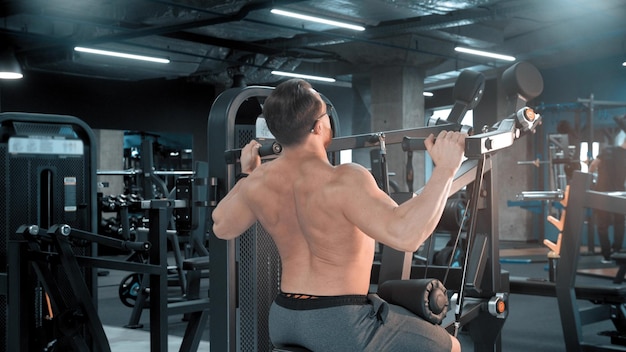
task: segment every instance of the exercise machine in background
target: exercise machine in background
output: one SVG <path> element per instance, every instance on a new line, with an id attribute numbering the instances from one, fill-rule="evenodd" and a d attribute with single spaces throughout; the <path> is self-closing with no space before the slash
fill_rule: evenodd
<path id="1" fill-rule="evenodd" d="M 41 227 L 47 228 L 57 223 L 64 223 L 78 229 L 93 231 L 96 227 L 96 210 L 94 206 L 96 197 L 96 158 L 93 132 L 84 122 L 73 116 L 21 113 L 1 113 L 0 118 L 1 133 L 0 146 L 0 157 L 2 161 L 4 186 L 1 191 L 3 228 L 0 237 L 0 275 L 2 284 L 0 290 L 0 351 L 40 351 L 59 338 L 61 323 L 58 316 L 50 313 L 49 293 L 40 280 L 31 275 L 18 277 L 8 272 L 10 264 L 20 260 L 19 253 L 9 250 L 9 242 L 16 238 L 16 230 L 23 224 L 37 224 Z M 96 274 L 93 268 L 84 268 L 74 274 L 82 277 L 92 300 L 96 304 Z M 91 331 L 79 326 L 74 333 L 84 339 L 87 346 L 91 346 Z M 88 256 L 95 255 L 95 246 L 88 245 L 73 248 L 78 254 Z M 66 284 L 68 279 L 63 271 L 54 270 L 50 272 L 52 278 Z M 7 308 L 11 301 L 11 310 Z"/>
<path id="2" fill-rule="evenodd" d="M 193 178 L 179 184 L 176 199 L 154 199 L 141 201 L 141 208 L 150 220 L 146 241 L 119 240 L 97 234 L 96 197 L 96 155 L 91 129 L 77 118 L 69 116 L 20 113 L 2 113 L 1 118 L 0 158 L 5 168 L 3 175 L 6 186 L 2 188 L 3 226 L 0 247 L 0 351 L 110 351 L 109 345 L 97 313 L 97 267 L 142 273 L 149 283 L 150 297 L 150 351 L 167 351 L 168 315 L 186 313 L 188 324 L 180 351 L 195 351 L 208 320 L 208 296 L 201 297 L 199 281 L 208 265 L 196 262 L 195 258 L 184 259 L 182 263 L 190 278 L 185 300 L 170 302 L 168 296 L 167 235 L 172 219 L 176 218 L 180 233 L 191 236 L 198 235 L 198 252 L 208 254 L 202 243 L 206 232 L 207 163 L 198 163 Z M 97 245 L 146 254 L 146 262 L 101 259 L 97 257 Z"/>

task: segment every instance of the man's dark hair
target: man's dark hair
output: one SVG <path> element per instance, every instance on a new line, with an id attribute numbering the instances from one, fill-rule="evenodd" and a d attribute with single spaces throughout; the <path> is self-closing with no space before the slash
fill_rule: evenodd
<path id="1" fill-rule="evenodd" d="M 321 109 L 322 102 L 316 97 L 314 92 L 310 83 L 301 79 L 292 79 L 282 83 L 275 88 L 266 99 L 263 105 L 263 115 L 270 131 L 279 143 L 284 146 L 288 146 L 295 145 L 301 142 L 310 131 L 317 117 L 317 114 Z"/>

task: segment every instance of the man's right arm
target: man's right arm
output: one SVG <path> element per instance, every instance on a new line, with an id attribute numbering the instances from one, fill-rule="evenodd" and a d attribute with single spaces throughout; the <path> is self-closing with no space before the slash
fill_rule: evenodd
<path id="1" fill-rule="evenodd" d="M 355 173 L 345 185 L 349 190 L 350 194 L 344 208 L 344 215 L 362 231 L 376 240 L 395 249 L 403 251 L 415 251 L 428 237 L 433 232 L 441 217 L 449 194 L 454 176 L 461 162 L 464 148 L 464 137 L 457 134 L 440 134 L 437 138 L 437 143 L 433 144 L 434 138 L 430 138 L 429 152 L 433 156 L 436 166 L 429 180 L 420 194 L 399 206 L 386 194 L 378 188 L 373 178 L 366 179 L 365 170 L 359 174 Z"/>

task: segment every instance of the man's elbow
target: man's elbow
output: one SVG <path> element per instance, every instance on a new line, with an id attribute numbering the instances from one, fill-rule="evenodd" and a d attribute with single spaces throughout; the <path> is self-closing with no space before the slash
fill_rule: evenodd
<path id="1" fill-rule="evenodd" d="M 213 232 L 216 237 L 223 240 L 231 240 L 236 238 L 243 234 L 243 230 L 240 230 L 238 226 L 232 226 L 227 223 L 218 222 L 214 222 L 213 228 Z"/>
<path id="2" fill-rule="evenodd" d="M 395 228 L 395 234 L 390 236 L 389 238 L 394 239 L 388 245 L 393 248 L 399 251 L 406 252 L 416 252 L 428 237 L 430 233 L 428 232 L 429 228 L 416 229 L 404 228 Z"/>
<path id="3" fill-rule="evenodd" d="M 388 245 L 392 248 L 398 251 L 403 252 L 411 253 L 416 252 L 419 248 L 419 246 L 415 246 L 408 244 L 400 244 L 398 245 Z"/>
<path id="4" fill-rule="evenodd" d="M 216 237 L 220 239 L 229 239 L 225 236 L 227 236 L 228 229 L 224 226 L 226 222 L 223 220 L 222 215 L 220 211 L 221 209 L 217 208 L 219 209 L 215 209 L 211 215 L 213 221 L 212 230 Z"/>
<path id="5" fill-rule="evenodd" d="M 420 245 L 418 244 L 412 243 L 408 243 L 403 247 L 402 251 L 411 253 L 415 252 L 419 249 Z"/>
<path id="6" fill-rule="evenodd" d="M 214 221 L 213 227 L 212 228 L 213 232 L 217 238 L 225 240 L 228 240 L 229 238 L 226 229 L 221 226 L 221 222 Z"/>
<path id="7" fill-rule="evenodd" d="M 411 253 L 416 251 L 419 249 L 420 243 L 418 243 L 412 239 L 405 239 L 395 241 L 385 244 L 387 245 L 394 249 L 398 251 L 405 252 L 411 252 Z"/>

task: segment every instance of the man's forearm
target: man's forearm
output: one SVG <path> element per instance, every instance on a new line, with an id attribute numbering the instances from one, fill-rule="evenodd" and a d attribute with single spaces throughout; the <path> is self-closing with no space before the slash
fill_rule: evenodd
<path id="1" fill-rule="evenodd" d="M 405 244 L 401 247 L 408 251 L 418 248 L 428 237 L 435 229 L 441 218 L 453 181 L 455 170 L 442 168 L 435 168 L 431 177 L 419 195 L 404 203 L 397 208 L 398 222 L 400 225 L 395 228 L 397 238 Z"/>

